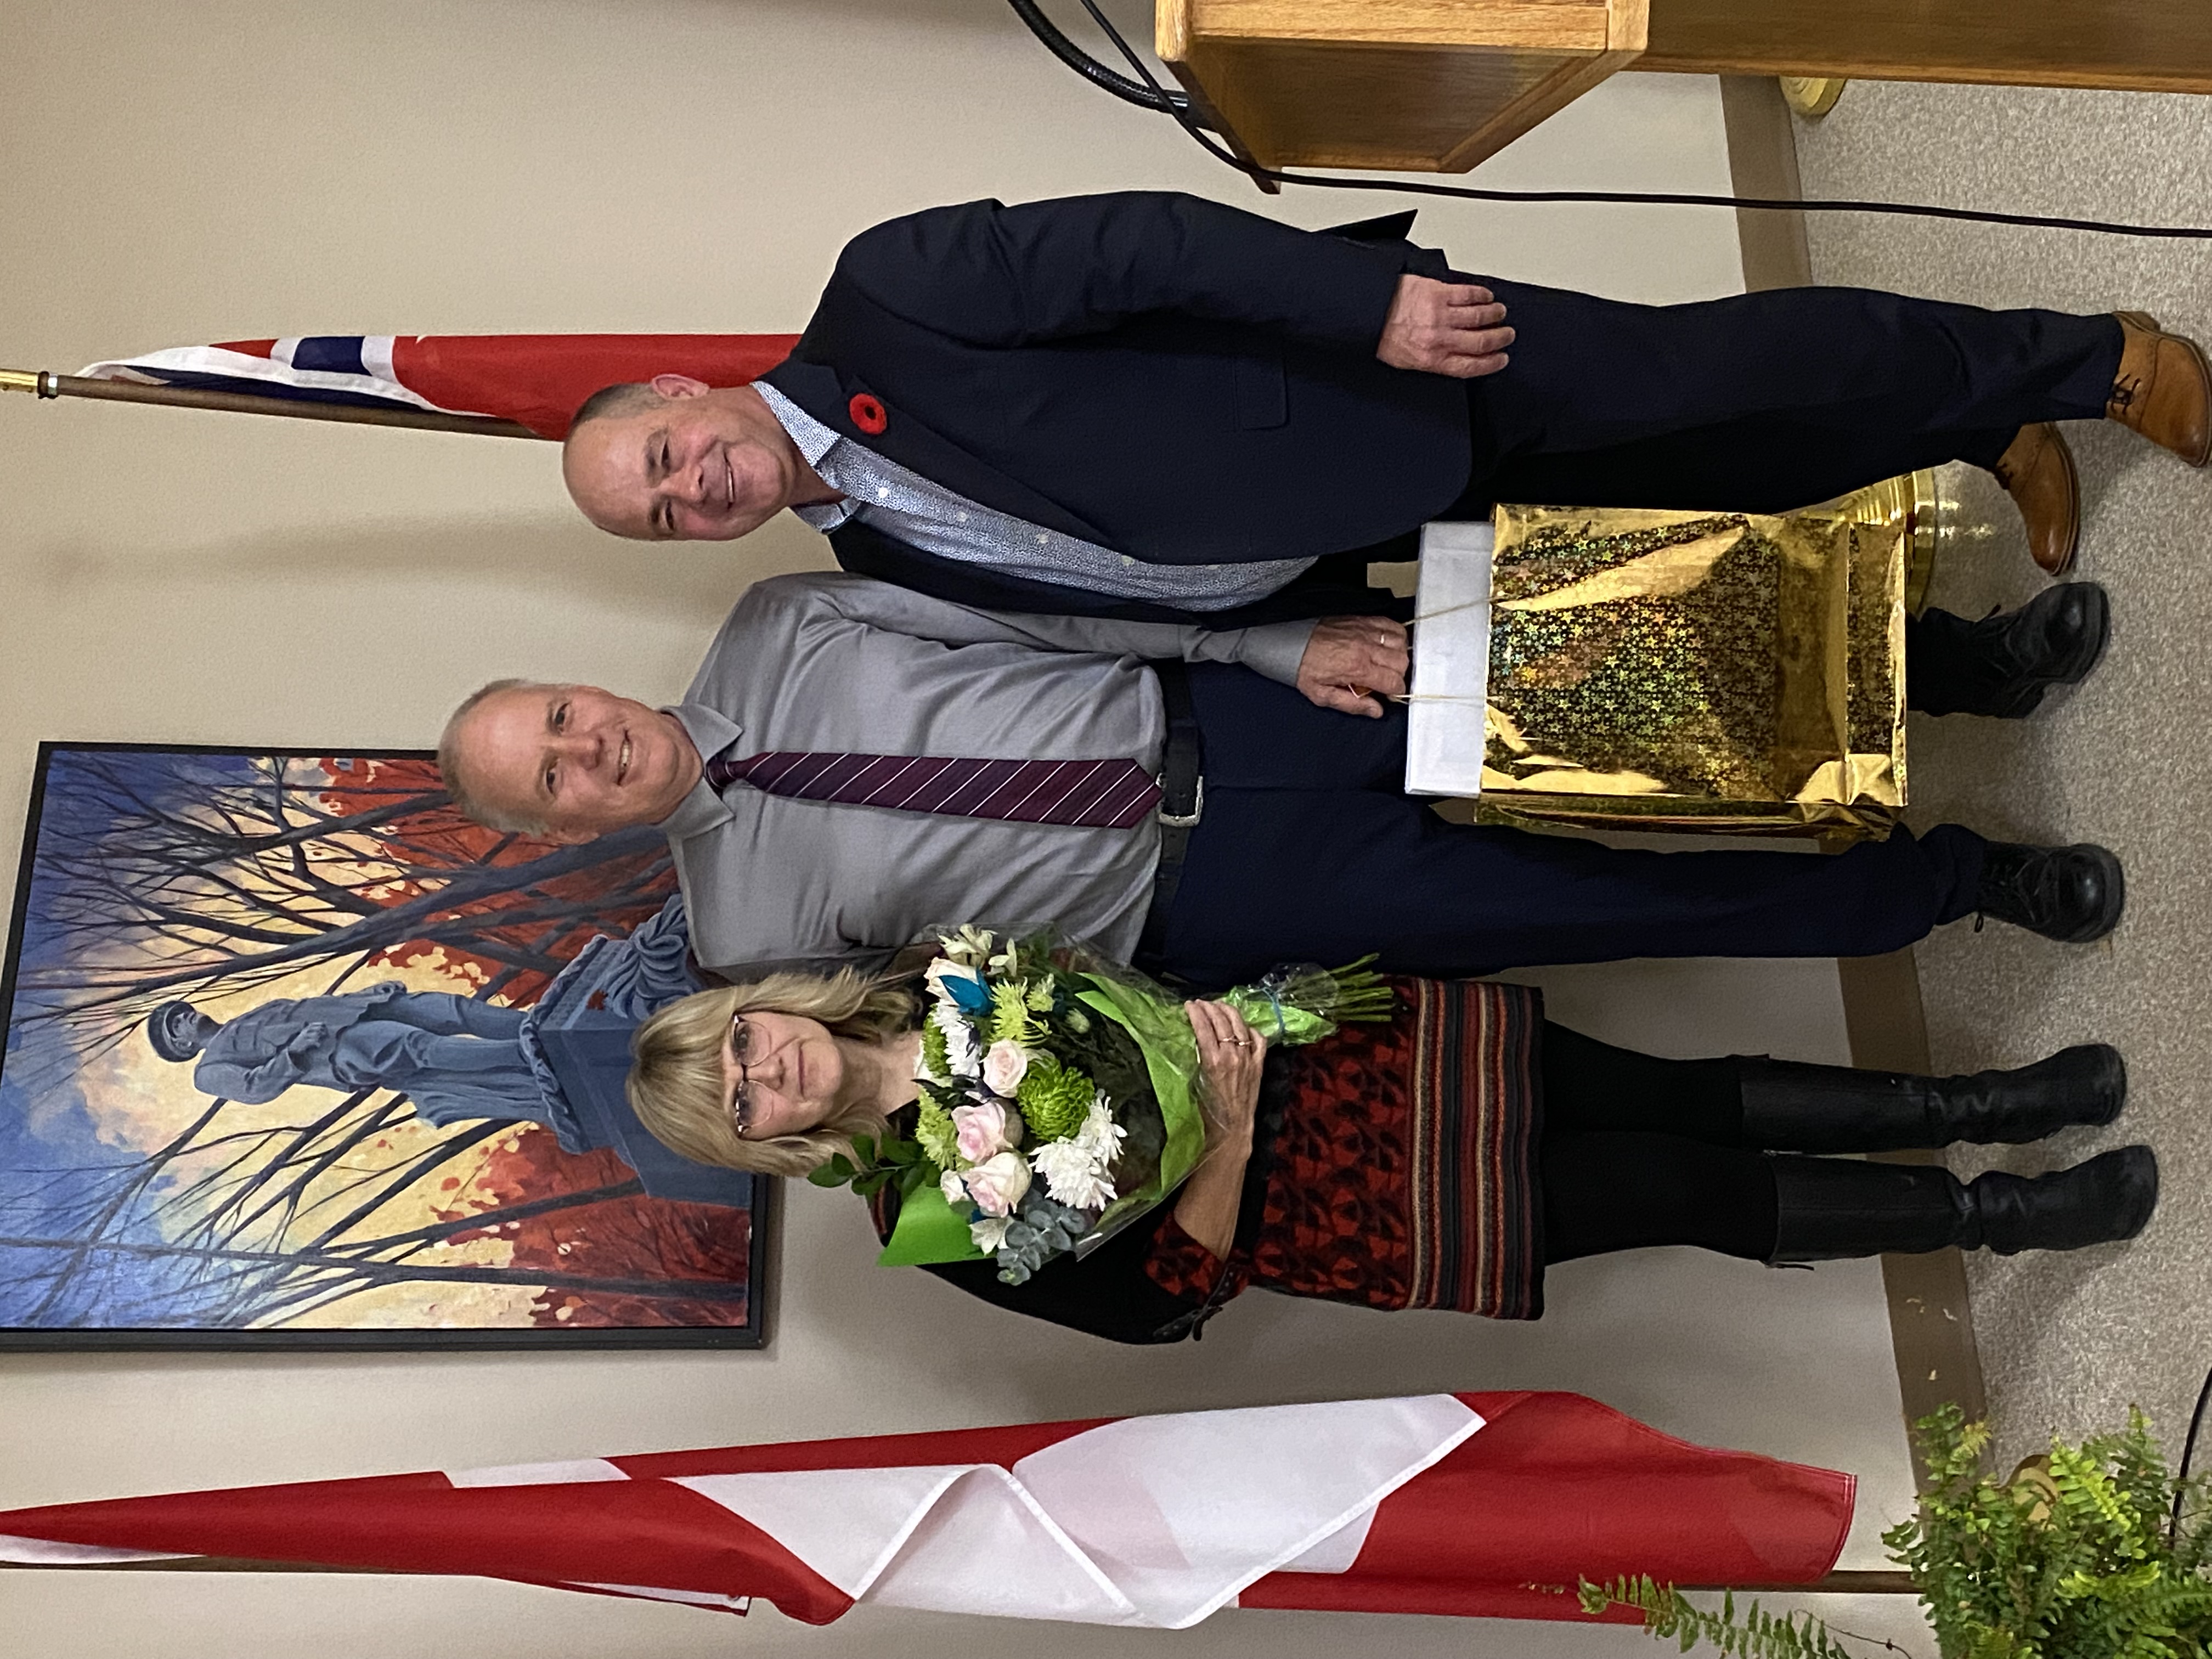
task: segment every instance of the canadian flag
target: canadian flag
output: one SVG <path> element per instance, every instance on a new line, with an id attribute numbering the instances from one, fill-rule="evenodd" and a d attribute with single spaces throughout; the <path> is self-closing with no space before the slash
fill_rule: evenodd
<path id="1" fill-rule="evenodd" d="M 1557 1393 L 1474 1393 L 1286 1406 L 659 1454 L 520 1467 L 263 1486 L 0 1512 L 0 1560 L 78 1566 L 196 1555 L 490 1577 L 740 1612 L 757 1596 L 806 1623 L 829 1623 L 856 1603 L 1139 1627 L 1187 1628 L 1226 1606 L 1579 1620 L 1576 1583 L 1630 1573 L 1684 1584 L 1809 1584 L 1830 1571 L 1851 1519 L 1851 1476 L 1677 1441 L 1583 1396 Z"/>

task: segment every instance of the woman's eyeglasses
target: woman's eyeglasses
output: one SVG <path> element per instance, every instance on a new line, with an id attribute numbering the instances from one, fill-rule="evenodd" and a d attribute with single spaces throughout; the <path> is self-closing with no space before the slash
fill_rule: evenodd
<path id="1" fill-rule="evenodd" d="M 730 1110 L 733 1131 L 739 1139 L 747 1138 L 753 1121 L 753 1104 L 746 1068 L 755 1057 L 756 1045 L 751 1028 L 741 1012 L 732 1018 L 729 1038 L 729 1054 L 738 1067 L 740 1079 L 732 1093 Z"/>

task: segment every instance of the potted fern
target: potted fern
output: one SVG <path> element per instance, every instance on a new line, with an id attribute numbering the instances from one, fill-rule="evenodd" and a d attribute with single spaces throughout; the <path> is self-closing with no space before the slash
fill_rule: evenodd
<path id="1" fill-rule="evenodd" d="M 2131 1411 L 2126 1429 L 2069 1446 L 2061 1441 L 2000 1482 L 1982 1468 L 1990 1430 L 1948 1405 L 1913 1426 L 1931 1480 L 1914 1517 L 1882 1534 L 1893 1558 L 1909 1572 L 1929 1618 L 1942 1659 L 2202 1659 L 2212 1651 L 2212 1516 L 2203 1480 L 2171 1474 L 2140 1412 Z M 1836 1632 L 1807 1613 L 1776 1616 L 1753 1601 L 1739 1610 L 1731 1595 L 1714 1611 L 1696 1607 L 1673 1587 L 1644 1579 L 1582 1585 L 1582 1607 L 1593 1614 L 1620 1604 L 1639 1611 L 1652 1635 L 1678 1641 L 1685 1652 L 1702 1643 L 1729 1659 L 1864 1659 L 1869 1648 L 1893 1648 Z"/>

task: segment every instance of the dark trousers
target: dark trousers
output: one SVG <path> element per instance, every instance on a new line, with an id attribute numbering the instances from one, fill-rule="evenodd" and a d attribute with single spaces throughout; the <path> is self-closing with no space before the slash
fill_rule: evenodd
<path id="1" fill-rule="evenodd" d="M 1547 1021 L 1540 1049 L 1545 1115 L 1538 1152 L 1547 1263 L 1624 1249 L 1684 1244 L 1756 1261 L 1771 1256 L 1776 1239 L 1777 1200 L 1771 1160 L 1743 1138 L 1740 1065 L 1734 1058 L 1674 1061 L 1620 1048 Z"/>
<path id="2" fill-rule="evenodd" d="M 1200 986 L 1226 987 L 1287 960 L 1341 963 L 1376 951 L 1384 969 L 1441 977 L 1474 976 L 1511 967 L 1652 957 L 1820 957 L 1878 954 L 1902 947 L 1974 908 L 1985 843 L 1970 830 L 1947 825 L 1917 838 L 1903 830 L 1832 857 L 1769 847 L 1673 852 L 1614 849 L 1577 838 L 1445 823 L 1424 801 L 1401 793 L 1406 732 L 1401 708 L 1370 720 L 1318 708 L 1296 690 L 1234 665 L 1193 665 L 1188 678 L 1204 745 L 1205 799 L 1154 966 Z"/>
<path id="3" fill-rule="evenodd" d="M 1485 517 L 1494 501 L 1772 512 L 1798 508 L 1901 473 L 1956 459 L 1990 467 L 2024 423 L 2101 417 L 2118 367 L 2123 335 L 2117 319 L 2037 310 L 1992 311 L 1844 287 L 1778 289 L 1692 305 L 1650 307 L 1486 277 L 1518 332 L 1506 370 L 1468 382 L 1474 464 L 1466 496 L 1443 517 Z"/>

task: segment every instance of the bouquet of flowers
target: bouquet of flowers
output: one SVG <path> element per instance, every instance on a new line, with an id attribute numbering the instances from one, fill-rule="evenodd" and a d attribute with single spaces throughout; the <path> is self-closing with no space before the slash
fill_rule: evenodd
<path id="1" fill-rule="evenodd" d="M 913 1135 L 862 1140 L 809 1178 L 872 1196 L 895 1182 L 901 1195 L 898 1218 L 881 1261 L 902 1265 L 994 1257 L 1003 1281 L 1018 1285 L 1057 1255 L 1085 1254 L 1175 1190 L 1204 1157 L 1206 1133 L 1197 1043 L 1178 997 L 1133 971 L 1077 947 L 964 926 L 940 936 L 942 952 L 926 973 L 929 1005 L 917 1069 L 919 1097 Z M 1222 998 L 1272 1043 L 1317 1042 L 1346 1021 L 1390 1018 L 1394 994 L 1365 965 L 1368 959 L 1334 972 L 1310 966 L 1278 970 Z"/>

